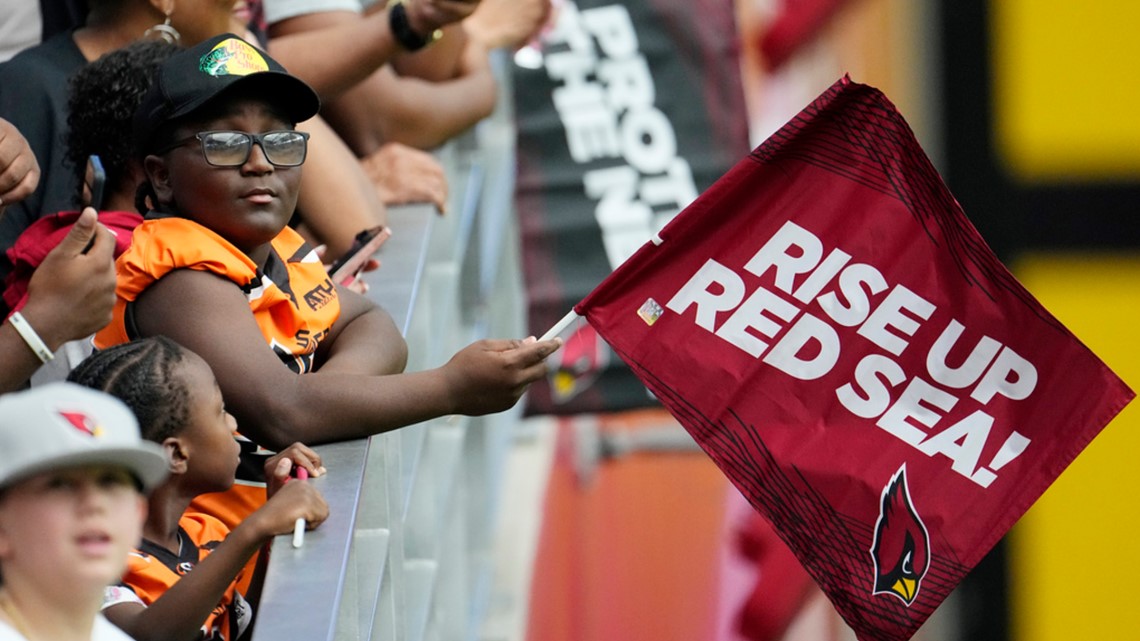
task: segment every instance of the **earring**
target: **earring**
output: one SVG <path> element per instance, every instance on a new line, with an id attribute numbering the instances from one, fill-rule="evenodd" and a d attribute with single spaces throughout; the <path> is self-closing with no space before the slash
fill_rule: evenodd
<path id="1" fill-rule="evenodd" d="M 143 39 L 154 40 L 162 40 L 169 44 L 180 46 L 181 40 L 180 33 L 171 25 L 170 12 L 168 11 L 165 16 L 164 23 L 154 25 L 146 30 L 143 35 Z"/>

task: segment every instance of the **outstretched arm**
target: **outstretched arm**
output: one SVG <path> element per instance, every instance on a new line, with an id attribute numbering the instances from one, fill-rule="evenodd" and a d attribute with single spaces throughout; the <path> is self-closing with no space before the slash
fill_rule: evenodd
<path id="1" fill-rule="evenodd" d="M 268 349 L 239 288 L 221 278 L 201 272 L 177 270 L 150 287 L 136 302 L 136 320 L 144 336 L 164 334 L 202 356 L 213 368 L 232 414 L 237 418 L 241 432 L 265 447 L 280 448 L 295 441 L 311 444 L 359 438 L 448 414 L 484 414 L 512 407 L 529 384 L 545 375 L 545 358 L 558 348 L 559 341 L 484 340 L 464 348 L 442 367 L 418 372 L 383 375 L 350 374 L 331 366 L 344 349 L 367 353 L 370 336 L 342 328 L 329 347 L 328 364 L 311 374 L 295 375 Z"/>
<path id="2" fill-rule="evenodd" d="M 290 532 L 297 518 L 304 518 L 310 529 L 322 523 L 328 516 L 328 506 L 317 490 L 306 482 L 292 482 L 287 484 L 264 505 L 244 520 L 209 554 L 149 606 L 132 603 L 115 604 L 106 608 L 103 613 L 113 623 L 137 641 L 191 641 L 201 638 L 201 627 L 252 555 L 274 535 Z"/>
<path id="3" fill-rule="evenodd" d="M 268 49 L 269 54 L 292 73 L 312 86 L 323 99 L 337 96 L 364 79 L 401 51 L 391 33 L 386 11 L 363 17 L 358 13 L 350 11 L 331 11 L 295 17 L 281 22 L 279 27 L 272 29 Z M 322 55 L 312 55 L 317 50 Z"/>
<path id="4" fill-rule="evenodd" d="M 358 156 L 370 155 L 386 142 L 398 142 L 421 149 L 433 149 L 487 117 L 494 109 L 497 96 L 495 79 L 490 67 L 486 49 L 476 40 L 468 40 L 462 61 L 463 71 L 458 77 L 440 82 L 431 82 L 412 77 L 397 76 L 389 66 L 381 69 L 338 99 L 329 102 L 326 106 L 330 121 Z"/>
<path id="5" fill-rule="evenodd" d="M 410 53 L 403 50 L 391 32 L 388 9 L 383 8 L 363 14 L 351 11 L 325 11 L 295 16 L 270 25 L 269 53 L 292 73 L 306 81 L 325 99 L 337 96 L 366 78 L 379 67 L 396 59 L 430 57 L 426 64 L 437 67 L 447 65 L 438 58 L 446 53 L 434 52 Z M 472 13 L 478 5 L 478 0 L 407 0 L 405 7 L 410 26 L 417 34 L 426 35 L 438 29 L 458 22 Z M 317 50 L 322 55 L 312 55 Z"/>

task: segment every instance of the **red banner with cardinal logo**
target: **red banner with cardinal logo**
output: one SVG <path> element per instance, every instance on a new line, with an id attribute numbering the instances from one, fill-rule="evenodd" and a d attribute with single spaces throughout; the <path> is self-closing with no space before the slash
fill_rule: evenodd
<path id="1" fill-rule="evenodd" d="M 1134 396 L 1129 388 L 1028 293 L 997 260 L 965 216 L 893 106 L 879 91 L 843 78 L 717 182 L 575 307 L 688 430 L 755 507 L 772 523 L 861 640 L 906 640 L 1087 444 Z"/>

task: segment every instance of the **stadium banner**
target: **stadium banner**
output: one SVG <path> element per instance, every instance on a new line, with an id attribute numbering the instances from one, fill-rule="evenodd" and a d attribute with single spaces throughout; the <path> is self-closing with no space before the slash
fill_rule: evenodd
<path id="1" fill-rule="evenodd" d="M 516 188 L 530 331 L 541 335 L 750 149 L 738 56 L 738 43 L 733 0 L 580 0 L 560 2 L 555 26 L 541 37 L 539 45 L 521 50 L 512 71 L 517 127 L 518 174 Z M 589 327 L 566 337 L 566 347 L 554 356 L 551 379 L 530 387 L 526 412 L 563 414 L 620 410 L 658 404 L 645 388 Z"/>
<path id="2" fill-rule="evenodd" d="M 843 78 L 725 175 L 575 307 L 656 395 L 786 542 L 861 640 L 907 640 L 953 589 L 1095 436 L 1135 394 L 1016 281 L 978 235 L 894 107 L 879 91 Z"/>

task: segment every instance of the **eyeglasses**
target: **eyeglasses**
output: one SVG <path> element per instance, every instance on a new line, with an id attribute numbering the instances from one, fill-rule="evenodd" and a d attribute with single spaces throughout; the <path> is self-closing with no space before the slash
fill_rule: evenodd
<path id="1" fill-rule="evenodd" d="M 243 165 L 248 161 L 254 144 L 258 144 L 271 164 L 278 167 L 291 167 L 300 166 L 306 158 L 308 133 L 290 130 L 279 130 L 256 134 L 237 131 L 205 131 L 174 142 L 158 153 L 164 153 L 196 140 L 200 141 L 202 151 L 207 164 L 218 167 L 237 167 Z"/>

